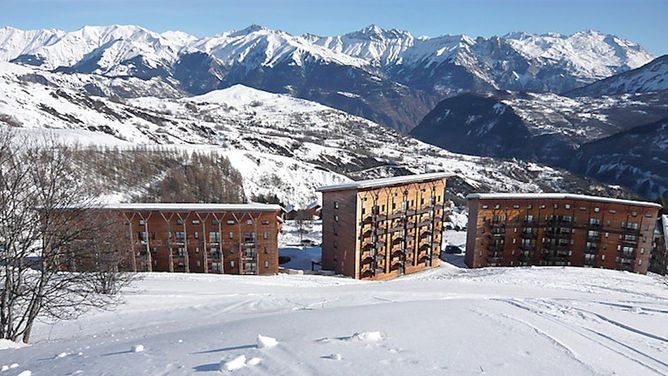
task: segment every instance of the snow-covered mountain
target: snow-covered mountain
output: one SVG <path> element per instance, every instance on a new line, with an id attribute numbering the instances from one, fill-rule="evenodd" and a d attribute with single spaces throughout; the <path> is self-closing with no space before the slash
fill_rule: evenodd
<path id="1" fill-rule="evenodd" d="M 340 36 L 325 37 L 308 34 L 299 36 L 254 25 L 242 30 L 227 32 L 215 36 L 198 38 L 179 32 L 156 33 L 137 26 L 86 27 L 72 32 L 56 30 L 25 31 L 9 28 L 0 29 L 0 59 L 51 70 L 97 74 L 112 77 L 159 78 L 176 88 L 194 95 L 239 84 L 317 101 L 404 131 L 411 129 L 442 98 L 463 91 L 487 91 L 497 89 L 563 92 L 642 65 L 651 60 L 653 56 L 635 43 L 610 35 L 589 31 L 566 36 L 554 34 L 538 35 L 515 33 L 501 37 L 475 38 L 464 35 L 448 35 L 436 37 L 415 37 L 410 32 L 393 29 L 387 30 L 374 26 Z"/>
<path id="2" fill-rule="evenodd" d="M 183 98 L 168 98 L 144 97 L 125 99 L 88 95 L 84 79 L 70 80 L 79 77 L 61 73 L 39 72 L 41 80 L 26 79 L 36 74 L 33 69 L 3 62 L 0 66 L 0 122 L 27 133 L 54 132 L 70 141 L 126 147 L 138 144 L 155 145 L 170 145 L 188 150 L 208 150 L 226 155 L 243 176 L 245 190 L 248 195 L 263 194 L 277 194 L 284 202 L 303 206 L 317 198 L 313 188 L 321 185 L 345 181 L 351 178 L 387 176 L 413 172 L 442 171 L 452 172 L 451 192 L 456 199 L 471 191 L 562 191 L 615 194 L 610 188 L 583 180 L 563 171 L 528 162 L 500 160 L 455 154 L 402 135 L 365 119 L 319 104 L 285 95 L 273 94 L 238 85 L 199 96 Z"/>
<path id="3" fill-rule="evenodd" d="M 566 94 L 570 96 L 593 96 L 612 95 L 628 93 L 634 93 L 655 92 L 668 90 L 668 55 L 663 55 L 640 67 L 605 79 L 593 83 L 584 87 L 578 88 Z"/>
<path id="4" fill-rule="evenodd" d="M 657 122 L 641 125 L 605 138 L 581 145 L 572 161 L 572 169 L 579 173 L 594 177 L 603 181 L 619 183 L 632 188 L 646 197 L 663 197 L 664 200 L 668 200 L 668 117 Z"/>
<path id="5" fill-rule="evenodd" d="M 628 137 L 613 137 L 618 133 L 626 131 L 640 124 L 645 124 L 668 118 L 668 91 L 644 93 L 597 97 L 575 97 L 571 98 L 549 93 L 524 93 L 498 92 L 494 95 L 464 94 L 442 100 L 410 134 L 416 138 L 451 151 L 468 154 L 539 161 L 551 165 L 564 167 L 587 176 L 602 178 L 611 183 L 632 187 L 647 198 L 653 199 L 668 190 L 654 187 L 661 182 L 651 176 L 660 176 L 664 173 L 662 164 L 668 163 L 666 156 L 647 144 L 648 139 L 640 138 L 631 145 L 639 147 L 651 155 L 645 168 L 653 187 L 641 187 L 647 176 L 635 182 L 630 174 L 615 170 L 615 163 L 607 166 L 605 175 L 595 168 L 584 168 L 585 164 L 573 160 L 574 153 L 581 145 L 608 138 L 606 145 L 619 142 L 615 149 L 631 151 Z M 659 131 L 668 137 L 664 128 Z"/>

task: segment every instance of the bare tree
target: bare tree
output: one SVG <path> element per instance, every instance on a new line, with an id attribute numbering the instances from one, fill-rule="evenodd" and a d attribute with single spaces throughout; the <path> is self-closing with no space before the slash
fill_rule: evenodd
<path id="1" fill-rule="evenodd" d="M 85 216 L 95 204 L 94 195 L 87 187 L 81 169 L 72 163 L 72 149 L 58 144 L 57 140 L 48 137 L 34 142 L 22 140 L 8 128 L 0 128 L 0 245 L 0 337 L 14 341 L 29 342 L 33 327 L 37 319 L 51 320 L 72 319 L 93 307 L 104 307 L 112 301 L 102 294 L 98 294 L 90 280 L 91 274 L 72 272 L 73 266 L 81 255 L 70 246 L 90 231 Z"/>
<path id="2" fill-rule="evenodd" d="M 75 263 L 72 267 L 73 271 L 87 273 L 87 281 L 94 292 L 112 297 L 116 295 L 125 287 L 140 279 L 139 274 L 130 271 L 132 259 L 130 250 L 121 247 L 129 242 L 127 230 L 123 223 L 123 219 L 117 213 L 92 211 L 85 216 L 87 224 L 83 227 L 86 231 L 74 242 L 68 245 L 68 251 L 76 256 Z"/>
<path id="3" fill-rule="evenodd" d="M 295 219 L 295 223 L 297 227 L 297 230 L 300 236 L 300 244 L 303 243 L 303 236 L 309 233 L 312 229 L 312 225 L 313 217 L 309 210 L 301 209 L 296 212 Z"/>

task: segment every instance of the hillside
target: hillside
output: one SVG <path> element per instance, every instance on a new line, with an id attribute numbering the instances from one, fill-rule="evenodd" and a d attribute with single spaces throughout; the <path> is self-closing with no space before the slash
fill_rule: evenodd
<path id="1" fill-rule="evenodd" d="M 668 307 L 668 289 L 657 277 L 607 270 L 557 267 L 461 269 L 449 265 L 387 282 L 367 282 L 335 277 L 282 275 L 263 277 L 154 273 L 123 293 L 124 303 L 112 312 L 90 312 L 78 320 L 50 325 L 41 323 L 35 328 L 34 343 L 29 347 L 0 350 L 0 366 L 17 363 L 10 376 L 29 369 L 34 375 L 103 374 L 125 375 L 150 374 L 190 375 L 219 375 L 222 368 L 232 369 L 223 373 L 243 375 L 348 374 L 420 375 L 475 374 L 553 375 L 555 371 L 571 375 L 614 374 L 651 375 L 668 373 L 665 357 L 668 329 L 664 320 Z M 259 348 L 258 334 L 277 339 L 277 346 Z M 131 350 L 141 344 L 143 352 Z"/>
<path id="2" fill-rule="evenodd" d="M 614 195 L 622 193 L 603 185 L 584 180 L 568 173 L 529 162 L 510 160 L 506 161 L 456 154 L 428 145 L 366 120 L 319 104 L 288 96 L 268 93 L 242 86 L 211 92 L 201 96 L 177 99 L 148 97 L 128 99 L 89 96 L 80 81 L 68 81 L 68 74 L 40 72 L 46 84 L 24 79 L 32 69 L 5 63 L 0 74 L 0 121 L 30 134 L 47 131 L 60 135 L 67 141 L 130 148 L 138 144 L 156 147 L 169 145 L 185 150 L 213 151 L 225 155 L 242 175 L 245 193 L 250 197 L 260 194 L 277 194 L 283 202 L 303 206 L 317 199 L 315 187 L 356 178 L 387 176 L 428 171 L 446 171 L 454 175 L 450 185 L 454 197 L 461 197 L 472 191 L 565 191 Z"/>
<path id="3" fill-rule="evenodd" d="M 435 107 L 411 133 L 414 137 L 434 145 L 456 152 L 474 155 L 522 159 L 563 167 L 592 178 L 604 178 L 605 182 L 631 187 L 645 198 L 655 200 L 662 189 L 644 187 L 645 178 L 625 173 L 623 169 L 617 170 L 614 164 L 609 165 L 605 174 L 593 168 L 583 168 L 579 160 L 573 160 L 574 152 L 582 145 L 609 137 L 610 150 L 630 150 L 628 140 L 611 136 L 631 129 L 639 124 L 655 122 L 668 116 L 668 91 L 597 97 L 566 97 L 552 94 L 497 92 L 493 95 L 463 94 L 444 100 Z M 647 148 L 643 154 L 649 160 L 656 162 L 645 164 L 647 174 L 662 176 L 661 164 L 667 161 L 661 151 L 655 148 Z M 642 148 L 646 145 L 633 143 L 635 147 Z M 652 178 L 653 184 L 660 183 Z"/>
<path id="4" fill-rule="evenodd" d="M 608 182 L 621 184 L 632 188 L 645 197 L 662 197 L 668 201 L 668 118 L 660 121 L 632 128 L 623 132 L 582 145 L 577 151 L 573 159 L 571 168 L 576 172 Z"/>
<path id="5" fill-rule="evenodd" d="M 593 96 L 612 95 L 630 93 L 634 93 L 655 92 L 668 90 L 668 55 L 663 55 L 640 67 L 593 83 L 589 85 L 570 91 L 565 95 L 572 96 Z"/>
<path id="6" fill-rule="evenodd" d="M 10 61 L 42 70 L 94 74 L 109 78 L 153 80 L 173 91 L 195 95 L 240 84 L 276 93 L 285 93 L 325 104 L 405 132 L 413 128 L 436 103 L 446 97 L 465 91 L 485 92 L 497 89 L 546 92 L 564 92 L 640 66 L 650 61 L 653 56 L 636 43 L 596 31 L 579 32 L 572 35 L 515 33 L 487 38 L 462 35 L 446 35 L 434 37 L 417 37 L 407 31 L 372 26 L 339 36 L 296 35 L 255 25 L 242 29 L 199 38 L 180 32 L 159 33 L 134 25 L 107 26 L 86 26 L 76 31 L 0 29 L 0 61 Z M 136 96 L 131 90 L 122 96 Z"/>

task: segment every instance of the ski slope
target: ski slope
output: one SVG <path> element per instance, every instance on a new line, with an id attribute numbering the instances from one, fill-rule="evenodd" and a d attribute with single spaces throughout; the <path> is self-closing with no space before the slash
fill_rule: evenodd
<path id="1" fill-rule="evenodd" d="M 224 374 L 247 375 L 587 375 L 668 375 L 668 286 L 657 277 L 605 270 L 576 268 L 494 268 L 467 270 L 446 264 L 439 268 L 386 282 L 367 282 L 330 276 L 296 275 L 253 277 L 217 275 L 147 274 L 139 284 L 124 293 L 125 303 L 113 311 L 90 313 L 76 321 L 53 325 L 39 324 L 30 347 L 0 350 L 0 365 L 19 365 L 0 374 L 13 376 L 28 370 L 36 375 L 216 375 L 222 366 Z"/>

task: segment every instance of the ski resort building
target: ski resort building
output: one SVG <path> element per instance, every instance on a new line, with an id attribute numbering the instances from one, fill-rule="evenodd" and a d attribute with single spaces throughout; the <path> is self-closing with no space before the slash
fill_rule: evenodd
<path id="1" fill-rule="evenodd" d="M 465 262 L 470 267 L 546 265 L 563 266 L 580 266 L 624 270 L 645 274 L 648 269 L 656 219 L 660 205 L 655 203 L 570 194 L 472 194 L 467 197 L 469 213 Z"/>
<path id="2" fill-rule="evenodd" d="M 367 180 L 322 187 L 317 190 L 322 193 L 322 220 L 323 232 L 322 255 L 322 268 L 359 279 L 386 279 L 438 265 L 443 235 L 445 213 L 444 200 L 447 174 L 441 173 L 426 174 Z"/>
<path id="3" fill-rule="evenodd" d="M 654 242 L 648 271 L 663 275 L 668 274 L 668 215 L 662 215 L 657 220 L 657 224 L 655 228 Z"/>
<path id="4" fill-rule="evenodd" d="M 107 216 L 119 216 L 127 234 L 123 238 L 124 245 L 118 248 L 129 250 L 128 269 L 135 271 L 160 272 L 215 273 L 253 275 L 263 275 L 276 274 L 278 270 L 278 236 L 282 223 L 280 206 L 263 204 L 229 204 L 134 203 L 110 205 L 93 209 Z"/>

